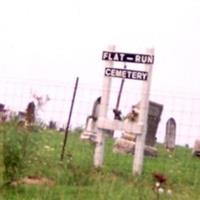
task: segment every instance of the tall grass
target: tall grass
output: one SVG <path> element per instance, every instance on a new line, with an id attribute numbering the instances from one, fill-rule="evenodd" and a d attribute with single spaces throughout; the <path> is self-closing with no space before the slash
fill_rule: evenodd
<path id="1" fill-rule="evenodd" d="M 4 182 L 2 174 L 6 171 L 3 160 L 3 145 L 6 133 L 10 138 L 19 136 L 19 130 L 15 130 L 12 125 L 1 125 L 0 130 L 0 169 L 1 199 L 16 200 L 44 200 L 48 199 L 55 200 L 68 200 L 72 199 L 81 200 L 121 200 L 125 199 L 129 200 L 150 200 L 165 199 L 192 200 L 200 199 L 199 195 L 200 173 L 200 159 L 191 156 L 191 150 L 187 148 L 179 147 L 173 152 L 168 152 L 160 145 L 158 145 L 159 156 L 154 158 L 150 157 L 145 157 L 143 174 L 138 177 L 133 177 L 131 172 L 133 155 L 112 154 L 112 140 L 107 138 L 105 150 L 104 166 L 100 169 L 93 168 L 93 148 L 90 144 L 79 139 L 79 133 L 74 132 L 69 134 L 63 163 L 60 160 L 60 156 L 63 139 L 63 134 L 54 131 L 37 129 L 27 130 L 24 133 L 29 135 L 27 150 L 28 156 L 24 157 L 25 164 L 18 177 L 19 179 L 23 177 L 30 176 L 45 177 L 53 181 L 54 185 L 34 185 L 20 184 L 10 187 L 3 187 Z M 159 195 L 153 190 L 155 183 L 151 174 L 155 172 L 159 172 L 165 175 L 167 179 L 165 189 L 171 191 L 170 193 L 165 192 Z"/>

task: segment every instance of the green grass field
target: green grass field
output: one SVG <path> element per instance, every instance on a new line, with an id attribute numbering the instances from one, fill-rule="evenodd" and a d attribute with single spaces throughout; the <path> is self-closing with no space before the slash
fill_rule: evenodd
<path id="1" fill-rule="evenodd" d="M 7 186 L 3 175 L 5 171 L 4 162 L 4 156 L 5 154 L 4 143 L 8 133 L 12 144 L 17 145 L 18 138 L 21 130 L 16 130 L 16 127 L 11 127 L 11 125 L 1 125 L 0 130 L 0 183 L 1 187 L 0 192 L 0 200 L 92 200 L 156 200 L 160 199 L 189 200 L 196 200 L 200 199 L 200 159 L 191 156 L 191 149 L 181 147 L 177 147 L 173 153 L 168 152 L 160 145 L 158 145 L 159 157 L 145 157 L 144 163 L 144 167 L 142 175 L 137 177 L 132 176 L 132 163 L 133 157 L 130 155 L 113 154 L 112 149 L 112 140 L 107 138 L 106 142 L 104 164 L 103 169 L 95 169 L 93 166 L 93 147 L 88 143 L 79 139 L 79 133 L 70 133 L 67 142 L 64 160 L 62 163 L 60 157 L 63 140 L 64 135 L 50 130 L 45 130 L 35 129 L 24 133 L 28 135 L 26 141 L 28 144 L 23 158 L 23 166 L 21 171 L 16 173 L 19 180 L 27 176 L 48 178 L 54 184 L 40 185 L 32 185 L 21 183 L 14 186 Z M 167 178 L 163 193 L 158 193 L 153 189 L 156 184 L 151 173 L 160 172 Z"/>

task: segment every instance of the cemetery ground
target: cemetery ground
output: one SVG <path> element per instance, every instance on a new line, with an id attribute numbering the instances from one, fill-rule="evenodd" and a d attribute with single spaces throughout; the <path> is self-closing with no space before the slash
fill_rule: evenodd
<path id="1" fill-rule="evenodd" d="M 145 157 L 144 162 L 144 166 L 142 175 L 137 177 L 132 175 L 132 155 L 115 154 L 112 152 L 113 142 L 111 138 L 106 138 L 104 165 L 100 170 L 93 167 L 93 147 L 90 143 L 80 140 L 80 134 L 79 129 L 73 130 L 68 136 L 65 152 L 64 160 L 60 162 L 60 157 L 64 135 L 56 131 L 50 130 L 44 130 L 38 127 L 26 128 L 17 126 L 14 122 L 11 124 L 5 124 L 0 126 L 0 200 L 45 200 L 49 199 L 54 200 L 85 200 L 120 200 L 124 199 L 131 200 L 159 200 L 163 199 L 184 200 L 195 200 L 200 199 L 200 193 L 199 189 L 200 179 L 200 159 L 191 155 L 191 149 L 184 147 L 178 147 L 172 152 L 167 152 L 162 144 L 157 144 L 158 152 L 158 157 Z M 155 180 L 155 174 L 159 174 L 164 181 Z"/>

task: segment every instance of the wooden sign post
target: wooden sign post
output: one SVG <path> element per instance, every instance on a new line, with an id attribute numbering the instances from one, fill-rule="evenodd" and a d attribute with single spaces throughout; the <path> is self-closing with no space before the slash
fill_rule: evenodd
<path id="1" fill-rule="evenodd" d="M 134 175 L 140 175 L 142 171 L 143 165 L 144 152 L 145 144 L 145 140 L 147 132 L 147 121 L 149 106 L 149 96 L 151 79 L 152 69 L 152 64 L 148 65 L 146 63 L 145 67 L 145 71 L 149 72 L 148 73 L 148 81 L 144 81 L 142 86 L 141 95 L 141 101 L 139 119 L 139 123 L 143 125 L 143 129 L 142 134 L 137 136 L 136 139 L 135 153 L 133 161 L 133 167 L 132 171 Z M 147 49 L 146 52 L 147 54 L 154 55 L 154 49 Z"/>
<path id="2" fill-rule="evenodd" d="M 103 129 L 97 129 L 96 146 L 95 145 L 94 156 L 94 166 L 97 167 L 101 167 L 103 163 L 104 149 L 104 144 L 105 140 L 104 131 Z M 109 97 L 111 85 L 111 78 L 109 77 L 104 77 L 103 84 L 102 88 L 103 88 L 102 92 L 100 108 L 99 114 L 99 118 L 106 118 L 107 116 L 108 105 L 109 101 Z M 113 61 L 106 61 L 105 65 L 111 68 L 113 67 Z M 115 46 L 109 46 L 108 49 L 108 51 L 115 51 Z"/>

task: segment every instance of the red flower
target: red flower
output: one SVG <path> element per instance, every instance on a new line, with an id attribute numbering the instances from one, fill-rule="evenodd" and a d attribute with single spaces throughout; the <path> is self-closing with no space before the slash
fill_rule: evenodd
<path id="1" fill-rule="evenodd" d="M 160 173 L 159 172 L 155 172 L 152 174 L 154 178 L 157 182 L 162 183 L 166 182 L 166 177 Z"/>

